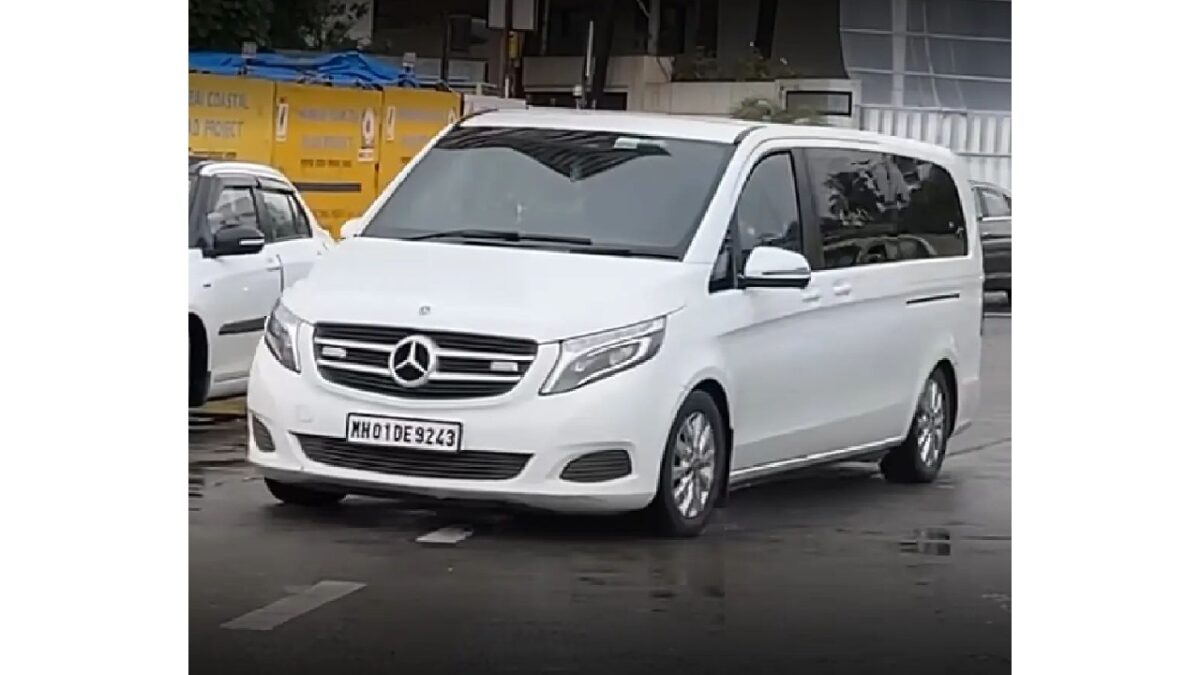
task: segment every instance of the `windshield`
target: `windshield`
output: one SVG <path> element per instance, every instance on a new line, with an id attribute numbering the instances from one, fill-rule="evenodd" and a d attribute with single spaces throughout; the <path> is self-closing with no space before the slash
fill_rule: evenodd
<path id="1" fill-rule="evenodd" d="M 686 250 L 733 147 L 715 143 L 579 130 L 459 127 L 442 138 L 388 198 L 362 236 L 566 249 L 571 251 L 680 258 Z"/>

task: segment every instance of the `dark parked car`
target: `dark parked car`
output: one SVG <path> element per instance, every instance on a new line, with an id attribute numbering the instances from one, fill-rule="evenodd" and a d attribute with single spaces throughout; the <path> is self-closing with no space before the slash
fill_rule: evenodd
<path id="1" fill-rule="evenodd" d="M 1011 195 L 1007 190 L 993 184 L 974 182 L 973 187 L 980 220 L 980 233 L 984 255 L 985 282 L 984 287 L 985 292 L 1005 292 L 1008 303 L 1012 303 L 1011 272 Z"/>

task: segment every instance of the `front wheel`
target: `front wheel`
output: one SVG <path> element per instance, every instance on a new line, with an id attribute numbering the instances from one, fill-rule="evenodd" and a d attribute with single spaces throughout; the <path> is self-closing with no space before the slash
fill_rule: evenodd
<path id="1" fill-rule="evenodd" d="M 277 499 L 285 504 L 309 507 L 325 507 L 335 505 L 345 498 L 346 494 L 343 492 L 315 489 L 292 483 L 285 483 L 265 477 L 264 481 L 269 492 Z"/>
<path id="2" fill-rule="evenodd" d="M 674 421 L 664 450 L 657 493 L 648 509 L 662 532 L 668 536 L 689 537 L 699 535 L 711 515 L 723 485 L 728 452 L 726 445 L 725 423 L 719 409 L 709 395 L 701 391 L 694 391 L 685 400 Z"/>
<path id="3" fill-rule="evenodd" d="M 902 444 L 888 452 L 880 463 L 882 473 L 887 481 L 901 483 L 929 483 L 936 479 L 944 460 L 952 425 L 949 392 L 944 372 L 940 369 L 934 371 L 927 380 L 923 389 L 906 438 Z"/>

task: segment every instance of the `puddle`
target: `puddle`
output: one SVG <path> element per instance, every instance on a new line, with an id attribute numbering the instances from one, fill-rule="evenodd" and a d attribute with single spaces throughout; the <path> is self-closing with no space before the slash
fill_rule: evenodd
<path id="1" fill-rule="evenodd" d="M 992 601 L 999 605 L 1004 611 L 1009 612 L 1011 611 L 1011 598 L 1008 594 L 994 593 L 988 593 L 981 596 L 983 599 Z"/>
<path id="2" fill-rule="evenodd" d="M 929 528 L 914 531 L 913 538 L 909 540 L 900 541 L 900 550 L 905 553 L 910 553 L 933 556 L 951 556 L 951 539 L 949 531 L 941 528 Z"/>
<path id="3" fill-rule="evenodd" d="M 198 500 L 202 499 L 206 483 L 206 478 L 203 473 L 196 471 L 189 471 L 188 481 L 189 493 L 189 511 L 198 511 L 199 507 Z"/>

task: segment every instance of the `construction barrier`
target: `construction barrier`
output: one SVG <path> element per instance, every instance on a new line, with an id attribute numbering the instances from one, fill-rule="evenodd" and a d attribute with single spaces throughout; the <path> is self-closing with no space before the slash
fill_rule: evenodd
<path id="1" fill-rule="evenodd" d="M 457 93 L 395 88 L 385 88 L 383 95 L 383 128 L 381 154 L 378 169 L 378 187 L 381 192 L 408 162 L 444 127 L 459 118 L 462 102 Z"/>
<path id="2" fill-rule="evenodd" d="M 383 96 L 380 91 L 278 83 L 276 87 L 272 163 L 296 185 L 322 225 L 336 237 L 345 221 L 364 212 L 376 196 L 376 174 L 379 157 L 379 122 Z"/>
<path id="3" fill-rule="evenodd" d="M 299 189 L 321 225 L 337 238 L 345 221 L 361 215 L 381 191 L 439 130 L 461 117 L 463 100 L 458 93 L 400 88 L 366 89 L 280 82 L 250 77 L 189 73 L 189 151 L 190 155 L 268 164 L 283 172 Z"/>
<path id="4" fill-rule="evenodd" d="M 265 80 L 198 74 L 189 74 L 189 154 L 223 159 L 267 163 L 272 161 L 272 126 L 275 84 Z"/>

